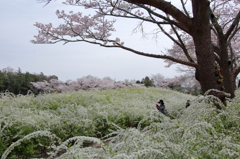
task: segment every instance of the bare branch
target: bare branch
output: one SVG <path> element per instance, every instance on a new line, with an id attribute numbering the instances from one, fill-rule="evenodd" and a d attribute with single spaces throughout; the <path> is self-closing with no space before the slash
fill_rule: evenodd
<path id="1" fill-rule="evenodd" d="M 229 39 L 229 37 L 233 31 L 234 29 L 234 27 L 235 29 L 237 25 L 238 26 L 240 18 L 240 11 L 239 11 L 236 17 L 235 18 L 235 19 L 232 24 L 228 30 L 225 35 L 227 39 L 228 37 Z M 233 37 L 236 33 L 236 30 L 233 35 Z"/>
<path id="2" fill-rule="evenodd" d="M 180 23 L 183 28 L 185 28 L 185 30 L 189 30 L 192 25 L 192 21 L 191 18 L 188 17 L 182 12 L 174 6 L 169 2 L 162 0 L 157 0 L 159 1 L 153 0 L 124 0 L 131 3 L 140 4 L 144 4 L 152 6 L 157 8 L 170 15 Z"/>
<path id="3" fill-rule="evenodd" d="M 210 18 L 213 25 L 216 30 L 215 34 L 217 31 L 218 36 L 221 35 L 223 35 L 223 31 L 221 26 L 219 24 L 216 17 L 215 16 L 210 7 L 209 6 Z"/>
<path id="4" fill-rule="evenodd" d="M 149 14 L 149 15 L 153 15 L 164 20 L 165 21 L 169 22 L 165 24 L 172 24 L 179 28 L 180 29 L 186 32 L 188 32 L 185 28 L 181 26 L 181 24 L 177 22 L 170 19 L 169 17 L 161 15 L 155 12 L 148 7 L 140 4 L 135 4 L 139 6 L 140 6 L 140 7 L 145 9 Z M 154 20 L 156 24 L 163 24 L 161 23 L 160 23 L 155 20 Z"/>
<path id="5" fill-rule="evenodd" d="M 186 1 L 184 4 L 183 0 L 181 0 L 182 7 L 184 11 L 184 12 L 187 16 L 188 17 L 190 18 L 190 16 L 186 8 Z"/>
<path id="6" fill-rule="evenodd" d="M 52 0 L 37 0 L 37 2 L 42 3 L 42 2 L 46 2 L 46 4 L 42 7 L 44 7 L 49 4 Z"/>
<path id="7" fill-rule="evenodd" d="M 185 61 L 177 59 L 171 56 L 163 55 L 151 54 L 138 51 L 124 46 L 121 46 L 120 48 L 130 51 L 136 54 L 148 57 L 163 59 L 167 59 L 177 63 L 185 65 L 191 67 L 197 68 L 197 64 L 190 62 Z"/>
<path id="8" fill-rule="evenodd" d="M 189 54 L 187 49 L 183 41 L 182 40 L 181 36 L 179 34 L 173 25 L 171 25 L 171 29 L 172 28 L 180 43 L 180 46 L 177 42 L 176 44 L 178 44 L 182 49 L 185 55 L 189 61 L 189 62 L 196 63 L 194 61 Z"/>

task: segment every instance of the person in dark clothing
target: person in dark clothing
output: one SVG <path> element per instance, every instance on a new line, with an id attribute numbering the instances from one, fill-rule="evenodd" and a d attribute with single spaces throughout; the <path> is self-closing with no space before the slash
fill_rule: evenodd
<path id="1" fill-rule="evenodd" d="M 165 114 L 167 114 L 167 109 L 165 107 L 163 100 L 159 100 L 159 103 L 158 101 L 159 104 L 156 104 L 157 109 L 162 113 Z"/>
<path id="2" fill-rule="evenodd" d="M 190 100 L 187 100 L 186 107 L 187 109 L 190 105 Z"/>

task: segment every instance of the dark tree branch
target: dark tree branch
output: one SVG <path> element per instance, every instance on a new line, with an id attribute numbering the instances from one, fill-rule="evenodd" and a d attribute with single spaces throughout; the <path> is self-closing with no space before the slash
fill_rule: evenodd
<path id="1" fill-rule="evenodd" d="M 235 19 L 232 24 L 228 30 L 225 35 L 226 38 L 230 38 L 229 37 L 232 33 L 233 31 L 234 33 L 233 34 L 232 36 L 233 36 L 237 33 L 235 30 L 235 32 L 234 31 L 234 27 L 235 29 L 237 25 L 238 26 L 240 18 L 240 11 L 239 11 L 236 17 L 235 18 Z"/>
<path id="2" fill-rule="evenodd" d="M 172 24 L 179 28 L 180 29 L 186 32 L 188 32 L 184 27 L 183 28 L 181 24 L 177 22 L 172 20 L 168 17 L 163 16 L 155 12 L 148 7 L 145 6 L 141 4 L 135 4 L 138 5 L 140 7 L 145 9 L 149 14 L 149 15 L 153 15 L 164 20 L 168 22 L 168 24 Z M 155 23 L 158 24 L 162 24 L 160 23 Z"/>
<path id="3" fill-rule="evenodd" d="M 188 31 L 191 27 L 192 26 L 192 22 L 191 18 L 188 17 L 182 12 L 174 6 L 171 3 L 164 0 L 132 0 L 124 0 L 131 3 L 140 4 L 144 4 L 155 7 L 159 9 L 167 14 L 171 15 L 171 16 L 179 22 L 183 28 Z"/>
<path id="4" fill-rule="evenodd" d="M 190 16 L 185 6 L 186 3 L 183 2 L 183 0 L 181 0 L 182 7 L 184 11 L 184 12 L 187 16 L 188 17 L 190 18 Z"/>
<path id="5" fill-rule="evenodd" d="M 189 61 L 189 62 L 196 63 L 194 61 L 189 54 L 187 49 L 183 41 L 182 40 L 181 36 L 179 35 L 177 31 L 173 25 L 171 25 L 171 29 L 172 28 L 180 43 L 180 45 L 179 45 L 182 49 L 185 55 Z"/>
<path id="6" fill-rule="evenodd" d="M 212 23 L 212 24 L 214 27 L 216 31 L 215 34 L 217 31 L 218 36 L 223 36 L 223 32 L 222 28 L 219 24 L 216 17 L 215 16 L 210 7 L 209 8 L 210 15 L 210 19 Z"/>
<path id="7" fill-rule="evenodd" d="M 57 43 L 62 41 L 65 45 L 66 44 L 70 42 L 86 42 L 91 44 L 95 44 L 99 45 L 103 47 L 112 48 L 121 48 L 123 49 L 142 56 L 155 58 L 162 59 L 167 59 L 177 63 L 185 65 L 191 67 L 197 68 L 197 64 L 190 62 L 185 61 L 177 59 L 171 56 L 155 54 L 152 54 L 139 51 L 136 50 L 128 47 L 126 47 L 118 43 L 114 40 L 107 40 L 108 43 L 109 42 L 116 43 L 115 45 L 106 45 L 102 43 L 105 42 L 106 42 L 106 40 L 97 38 L 93 36 L 94 39 L 96 39 L 96 41 L 91 41 L 87 40 L 80 35 L 76 33 L 77 35 L 75 36 L 79 36 L 81 39 L 70 40 L 68 39 L 63 38 L 56 36 L 53 34 L 49 32 L 46 32 L 47 35 L 49 35 L 54 38 L 56 39 L 58 39 L 53 42 L 51 42 L 52 44 Z"/>

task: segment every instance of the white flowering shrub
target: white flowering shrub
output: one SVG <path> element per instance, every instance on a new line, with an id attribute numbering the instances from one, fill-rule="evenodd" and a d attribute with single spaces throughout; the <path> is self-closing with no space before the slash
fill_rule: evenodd
<path id="1" fill-rule="evenodd" d="M 58 158 L 60 159 L 91 158 L 136 159 L 183 158 L 240 158 L 240 111 L 239 107 L 240 101 L 239 97 L 240 91 L 236 91 L 236 98 L 228 101 L 228 106 L 219 111 L 212 105 L 212 96 L 201 96 L 197 97 L 165 89 L 155 88 L 122 88 L 120 89 L 108 90 L 70 91 L 61 93 L 43 94 L 36 97 L 33 95 L 15 97 L 9 94 L 0 100 L 0 125 L 0 150 L 2 159 L 9 158 Z M 165 115 L 158 112 L 155 105 L 159 99 L 163 99 L 168 110 L 169 114 Z M 185 109 L 185 104 L 187 100 L 191 101 L 191 106 Z"/>

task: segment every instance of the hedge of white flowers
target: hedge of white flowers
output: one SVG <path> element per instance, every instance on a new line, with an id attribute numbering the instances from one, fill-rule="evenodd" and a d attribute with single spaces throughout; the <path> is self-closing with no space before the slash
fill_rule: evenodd
<path id="1" fill-rule="evenodd" d="M 27 96 L 15 96 L 10 93 L 5 94 L 0 100 L 0 116 L 1 130 L 0 150 L 2 159 L 23 157 L 28 158 L 47 158 L 72 159 L 76 158 L 119 159 L 155 159 L 164 158 L 169 159 L 204 158 L 231 158 L 240 158 L 240 92 L 236 91 L 236 98 L 228 101 L 228 105 L 221 110 L 217 110 L 212 103 L 212 96 L 201 96 L 197 97 L 165 89 L 157 88 L 120 88 L 122 89 L 106 90 L 72 91 L 60 93 L 43 94 L 36 97 L 30 94 Z M 155 105 L 159 99 L 163 99 L 170 115 L 164 115 L 158 112 Z M 191 101 L 191 106 L 185 109 L 185 104 L 187 100 Z"/>

